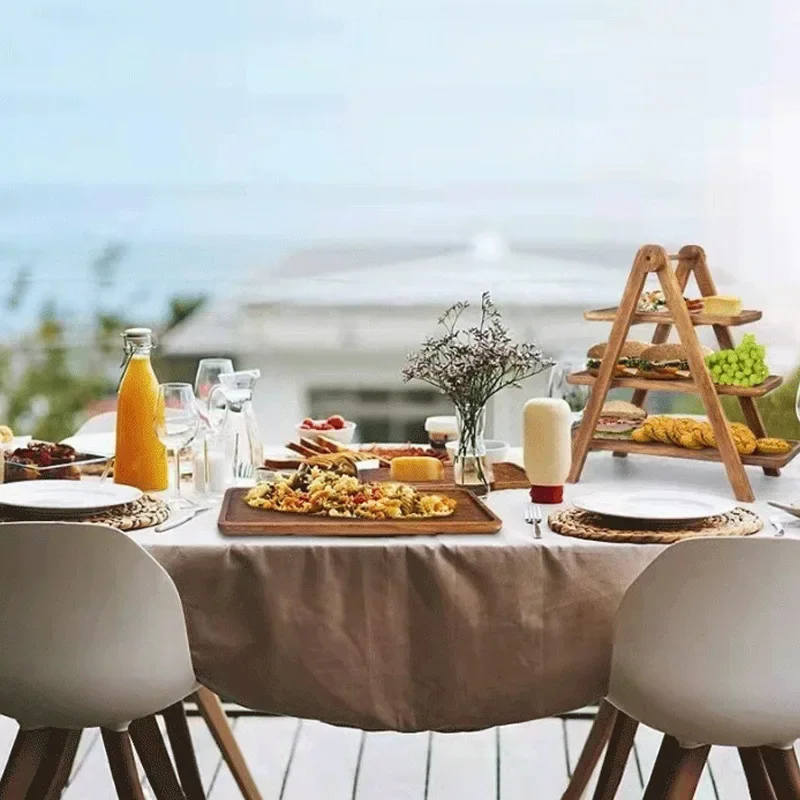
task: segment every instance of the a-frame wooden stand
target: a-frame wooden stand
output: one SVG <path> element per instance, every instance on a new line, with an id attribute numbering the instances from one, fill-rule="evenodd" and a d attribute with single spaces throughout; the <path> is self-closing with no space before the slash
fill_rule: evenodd
<path id="1" fill-rule="evenodd" d="M 590 312 L 585 315 L 589 320 L 614 322 L 597 378 L 583 372 L 568 377 L 569 383 L 593 385 L 592 391 L 580 425 L 573 439 L 573 459 L 568 481 L 573 484 L 579 480 L 588 452 L 593 449 L 613 450 L 615 455 L 624 456 L 629 452 L 723 461 L 736 498 L 743 502 L 752 502 L 755 498 L 744 468 L 745 463 L 761 466 L 767 475 L 778 476 L 780 468 L 800 451 L 800 445 L 794 443 L 791 452 L 777 457 L 758 455 L 743 458 L 737 451 L 719 399 L 719 393 L 738 396 L 747 424 L 758 439 L 766 435 L 754 398 L 765 394 L 781 384 L 779 376 L 771 376 L 757 387 L 715 386 L 707 368 L 695 330 L 695 325 L 712 325 L 721 350 L 733 348 L 734 344 L 729 327 L 755 321 L 762 316 L 758 311 L 743 311 L 738 317 L 712 317 L 703 313 L 690 315 L 683 298 L 690 275 L 694 276 L 702 296 L 715 295 L 716 290 L 703 249 L 697 246 L 684 246 L 677 256 L 670 256 L 662 246 L 647 245 L 638 250 L 619 308 Z M 633 403 L 642 407 L 649 389 L 699 394 L 717 441 L 717 451 L 693 451 L 665 445 L 594 439 L 594 432 L 609 389 L 618 386 L 634 388 Z M 673 325 L 686 351 L 692 377 L 688 380 L 656 380 L 634 377 L 617 378 L 614 373 L 617 361 L 632 323 L 658 322 L 652 341 L 656 344 L 666 343 Z M 666 312 L 643 313 L 636 310 L 647 276 L 655 272 L 663 291 L 667 306 Z M 674 270 L 670 261 L 678 261 Z"/>

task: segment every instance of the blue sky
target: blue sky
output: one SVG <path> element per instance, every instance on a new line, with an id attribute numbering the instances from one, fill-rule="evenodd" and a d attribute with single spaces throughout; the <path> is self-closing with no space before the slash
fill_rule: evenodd
<path id="1" fill-rule="evenodd" d="M 197 251 L 177 253 L 177 241 L 227 248 L 233 238 L 292 242 L 320 238 L 469 236 L 493 227 L 515 237 L 705 243 L 732 270 L 746 272 L 767 246 L 771 255 L 758 274 L 784 280 L 800 261 L 797 149 L 798 41 L 800 14 L 796 0 L 564 0 L 403 0 L 227 0 L 224 4 L 183 0 L 144 0 L 132 5 L 97 0 L 28 0 L 6 5 L 0 39 L 0 248 L 12 253 L 11 266 L 30 253 L 50 271 L 70 272 L 60 255 L 69 241 L 84 254 L 108 238 L 165 243 L 166 255 L 146 257 L 155 268 L 173 270 L 178 282 L 219 281 L 227 266 L 218 256 L 206 273 Z"/>
<path id="2" fill-rule="evenodd" d="M 757 2 L 567 0 L 561 3 L 424 0 L 401 2 L 270 0 L 232 0 L 221 5 L 174 0 L 115 5 L 99 0 L 29 0 L 4 10 L 4 45 L 0 50 L 0 173 L 4 184 L 211 184 L 223 182 L 434 185 L 463 180 L 518 181 L 636 178 L 696 182 L 705 178 L 712 148 L 724 145 L 733 128 L 770 112 L 775 31 L 770 6 Z"/>

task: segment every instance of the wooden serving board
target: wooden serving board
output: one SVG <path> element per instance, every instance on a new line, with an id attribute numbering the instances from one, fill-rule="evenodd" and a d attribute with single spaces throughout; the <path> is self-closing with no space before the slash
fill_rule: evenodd
<path id="1" fill-rule="evenodd" d="M 511 462 L 498 462 L 493 465 L 494 481 L 491 488 L 496 491 L 511 489 L 528 489 L 530 485 L 523 467 Z M 422 482 L 415 484 L 427 489 L 440 488 L 454 488 L 454 470 L 452 464 L 444 464 L 444 479 L 437 481 Z M 383 482 L 390 481 L 390 468 L 381 467 L 363 471 L 360 476 L 364 482 Z M 297 468 L 304 462 L 300 461 L 271 459 L 265 461 L 265 468 L 290 470 Z"/>
<path id="2" fill-rule="evenodd" d="M 632 440 L 601 439 L 595 438 L 590 441 L 590 450 L 598 450 L 706 461 L 718 462 L 722 460 L 719 450 L 711 448 L 696 450 L 688 449 L 669 444 L 657 442 L 640 443 Z M 744 465 L 764 468 L 779 469 L 783 468 L 800 453 L 800 441 L 789 440 L 791 448 L 788 452 L 781 454 L 766 454 L 754 453 L 750 455 L 742 455 L 741 460 Z"/>
<path id="3" fill-rule="evenodd" d="M 252 508 L 246 504 L 243 498 L 248 488 L 231 488 L 226 493 L 223 500 L 217 525 L 223 536 L 257 535 L 264 536 L 390 536 L 444 534 L 492 534 L 500 530 L 503 521 L 468 490 L 449 488 L 436 493 L 457 499 L 457 506 L 452 516 L 421 519 L 393 520 L 373 520 L 354 518 L 338 518 L 271 511 Z"/>
<path id="4" fill-rule="evenodd" d="M 511 462 L 498 462 L 493 465 L 494 481 L 491 485 L 492 490 L 497 491 L 511 489 L 530 489 L 530 483 L 523 468 Z M 420 482 L 413 482 L 414 486 L 427 490 L 450 488 L 455 487 L 454 476 L 454 469 L 452 465 L 444 465 L 444 476 L 441 480 Z M 361 478 L 366 482 L 386 482 L 391 480 L 389 467 L 363 471 Z"/>
<path id="5" fill-rule="evenodd" d="M 629 388 L 656 391 L 676 392 L 692 394 L 700 394 L 700 390 L 697 384 L 691 379 L 656 379 L 634 376 L 612 377 L 610 388 Z M 733 395 L 741 397 L 762 397 L 782 385 L 783 378 L 776 375 L 770 375 L 759 385 L 747 387 L 717 384 L 713 384 L 716 393 L 722 395 Z M 581 385 L 594 386 L 598 379 L 587 371 L 581 371 L 567 376 L 567 383 L 574 385 Z"/>

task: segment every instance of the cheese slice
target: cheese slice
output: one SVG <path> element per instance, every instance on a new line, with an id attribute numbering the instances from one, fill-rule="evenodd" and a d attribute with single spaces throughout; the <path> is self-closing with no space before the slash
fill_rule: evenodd
<path id="1" fill-rule="evenodd" d="M 444 467 L 441 461 L 437 458 L 425 456 L 405 456 L 392 459 L 390 467 L 390 480 L 410 482 L 420 482 L 442 480 L 444 476 Z"/>
<path id="2" fill-rule="evenodd" d="M 714 295 L 703 298 L 703 310 L 705 314 L 713 316 L 738 316 L 742 310 L 742 301 L 739 297 Z"/>

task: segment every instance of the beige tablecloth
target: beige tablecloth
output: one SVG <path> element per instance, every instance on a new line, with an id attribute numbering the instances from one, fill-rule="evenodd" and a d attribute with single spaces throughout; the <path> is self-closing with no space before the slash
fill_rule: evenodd
<path id="1" fill-rule="evenodd" d="M 522 519 L 525 491 L 495 492 L 489 502 L 505 522 L 498 536 L 405 537 L 400 539 L 224 538 L 217 533 L 213 511 L 167 534 L 136 534 L 173 576 L 184 603 L 198 679 L 218 693 L 252 708 L 369 729 L 422 730 L 467 730 L 532 719 L 581 707 L 603 696 L 608 676 L 612 617 L 627 586 L 660 551 L 660 546 L 608 544 L 571 539 L 547 531 L 538 542 Z M 594 488 L 684 486 L 730 496 L 722 468 L 714 464 L 669 462 L 653 459 L 611 459 L 610 454 L 592 454 L 583 483 L 568 488 L 567 499 Z M 800 496 L 798 477 L 770 478 L 751 472 L 757 496 Z M 800 531 L 788 524 L 789 536 Z"/>

